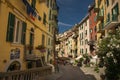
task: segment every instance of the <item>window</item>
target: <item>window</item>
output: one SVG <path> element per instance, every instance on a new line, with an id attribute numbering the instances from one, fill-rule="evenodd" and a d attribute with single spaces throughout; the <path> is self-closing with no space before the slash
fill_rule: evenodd
<path id="1" fill-rule="evenodd" d="M 94 17 L 94 22 L 98 21 L 97 20 L 97 16 Z"/>
<path id="2" fill-rule="evenodd" d="M 42 34 L 42 46 L 45 46 L 45 36 L 46 35 Z"/>
<path id="3" fill-rule="evenodd" d="M 114 4 L 115 0 L 112 0 L 112 6 Z"/>
<path id="4" fill-rule="evenodd" d="M 43 19 L 43 24 L 46 25 L 46 14 L 44 12 Z"/>
<path id="5" fill-rule="evenodd" d="M 34 41 L 34 30 L 35 29 L 31 28 L 30 33 L 30 45 L 32 45 L 33 47 Z"/>
<path id="6" fill-rule="evenodd" d="M 107 18 L 107 22 L 111 21 L 110 20 L 110 13 L 108 13 Z"/>
<path id="7" fill-rule="evenodd" d="M 90 30 L 90 33 L 92 33 L 92 27 Z"/>
<path id="8" fill-rule="evenodd" d="M 81 29 L 83 29 L 83 25 L 82 24 Z"/>
<path id="9" fill-rule="evenodd" d="M 85 41 L 82 41 L 82 46 L 84 42 Z"/>
<path id="10" fill-rule="evenodd" d="M 83 55 L 84 51 L 82 48 L 82 53 Z"/>
<path id="11" fill-rule="evenodd" d="M 90 25 L 92 25 L 92 21 L 91 20 L 89 21 Z"/>
<path id="12" fill-rule="evenodd" d="M 36 2 L 36 0 L 32 0 L 32 1 L 31 5 L 34 10 L 35 10 Z"/>
<path id="13" fill-rule="evenodd" d="M 50 7 L 52 7 L 52 0 L 50 0 Z"/>
<path id="14" fill-rule="evenodd" d="M 51 28 L 50 30 L 51 26 L 49 23 L 49 33 L 51 30 Z"/>
<path id="15" fill-rule="evenodd" d="M 88 42 L 87 38 L 85 41 L 85 44 L 89 43 Z"/>
<path id="16" fill-rule="evenodd" d="M 53 39 L 51 39 L 51 47 L 53 44 Z"/>
<path id="17" fill-rule="evenodd" d="M 51 11 L 50 9 L 49 16 L 49 20 L 51 20 Z"/>
<path id="18" fill-rule="evenodd" d="M 82 40 L 83 38 L 83 31 L 82 33 Z"/>
<path id="19" fill-rule="evenodd" d="M 97 35 L 95 35 L 95 40 L 97 40 Z"/>
<path id="20" fill-rule="evenodd" d="M 81 32 L 80 34 L 80 40 L 81 38 Z"/>
<path id="21" fill-rule="evenodd" d="M 109 0 L 106 0 L 106 4 L 108 8 L 109 5 Z"/>
<path id="22" fill-rule="evenodd" d="M 14 33 L 14 38 L 13 42 L 16 43 L 21 43 L 22 30 L 22 21 L 18 20 L 20 19 L 15 18 L 15 22 Z"/>
<path id="23" fill-rule="evenodd" d="M 49 7 L 49 0 L 46 1 L 47 7 Z"/>
<path id="24" fill-rule="evenodd" d="M 94 28 L 95 33 L 97 30 L 96 25 Z"/>
<path id="25" fill-rule="evenodd" d="M 87 31 L 86 29 L 85 34 L 87 37 Z"/>
<path id="26" fill-rule="evenodd" d="M 48 38 L 48 45 L 50 45 L 50 38 Z"/>
<path id="27" fill-rule="evenodd" d="M 117 3 L 112 10 L 112 20 L 116 20 L 118 17 L 119 12 L 118 3 Z"/>
<path id="28" fill-rule="evenodd" d="M 103 7 L 102 7 L 99 15 L 104 16 L 104 11 Z"/>
<path id="29" fill-rule="evenodd" d="M 86 49 L 86 54 L 87 52 L 87 47 Z"/>
<path id="30" fill-rule="evenodd" d="M 22 21 L 15 17 L 15 15 L 11 13 L 9 13 L 8 22 L 7 33 L 6 37 L 6 41 L 10 42 L 19 43 L 25 44 L 26 32 L 26 23 Z"/>

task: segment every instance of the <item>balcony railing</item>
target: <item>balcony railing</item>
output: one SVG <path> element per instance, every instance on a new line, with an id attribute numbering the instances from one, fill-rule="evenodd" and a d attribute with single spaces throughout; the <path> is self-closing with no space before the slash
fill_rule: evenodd
<path id="1" fill-rule="evenodd" d="M 31 51 L 33 52 L 30 54 L 25 53 L 27 54 L 25 54 L 24 59 L 28 61 L 35 61 L 41 59 L 41 55 L 44 54 L 40 52 L 40 51 L 36 49 Z"/>
<path id="2" fill-rule="evenodd" d="M 38 0 L 40 4 L 41 3 L 47 1 L 45 0 Z"/>
<path id="3" fill-rule="evenodd" d="M 52 9 L 52 14 L 57 15 L 58 14 L 58 10 L 57 6 L 54 6 Z"/>
<path id="4" fill-rule="evenodd" d="M 103 15 L 98 13 L 97 16 L 97 21 L 100 21 L 104 19 L 104 16 Z"/>
<path id="5" fill-rule="evenodd" d="M 100 9 L 97 7 L 95 7 L 94 10 L 94 12 L 98 13 Z"/>
<path id="6" fill-rule="evenodd" d="M 119 15 L 112 15 L 111 20 L 110 20 L 105 24 L 105 28 L 103 29 L 109 29 L 113 28 L 119 24 L 120 24 L 120 22 L 118 20 Z"/>
<path id="7" fill-rule="evenodd" d="M 43 67 L 32 69 L 21 71 L 5 72 L 0 72 L 0 80 L 40 80 L 41 77 L 47 75 L 48 75 L 52 73 L 52 68 L 50 66 L 47 66 Z"/>

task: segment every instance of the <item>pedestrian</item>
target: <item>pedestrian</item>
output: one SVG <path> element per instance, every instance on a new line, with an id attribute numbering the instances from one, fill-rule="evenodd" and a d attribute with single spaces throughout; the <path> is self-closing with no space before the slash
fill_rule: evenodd
<path id="1" fill-rule="evenodd" d="M 59 72 L 58 60 L 55 60 L 55 64 L 54 62 L 55 68 L 55 72 Z"/>
<path id="2" fill-rule="evenodd" d="M 66 65 L 66 61 L 63 62 L 64 66 Z"/>

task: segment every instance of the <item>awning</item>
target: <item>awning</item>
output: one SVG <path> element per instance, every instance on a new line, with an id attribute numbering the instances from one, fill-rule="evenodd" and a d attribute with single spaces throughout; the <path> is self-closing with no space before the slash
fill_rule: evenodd
<path id="1" fill-rule="evenodd" d="M 70 60 L 70 58 L 68 57 L 58 57 L 59 60 Z"/>
<path id="2" fill-rule="evenodd" d="M 82 55 L 81 55 L 76 58 L 74 59 L 76 60 L 80 60 L 78 59 L 82 58 Z"/>

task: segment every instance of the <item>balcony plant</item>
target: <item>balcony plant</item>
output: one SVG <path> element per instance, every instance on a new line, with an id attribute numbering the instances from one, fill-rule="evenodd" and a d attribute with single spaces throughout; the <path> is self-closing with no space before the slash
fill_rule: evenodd
<path id="1" fill-rule="evenodd" d="M 33 45 L 28 44 L 25 46 L 27 50 L 33 50 Z"/>
<path id="2" fill-rule="evenodd" d="M 117 28 L 114 32 L 112 31 L 109 32 L 108 35 L 101 40 L 97 47 L 97 53 L 101 61 L 102 59 L 104 63 L 105 68 L 106 66 L 105 73 L 105 80 L 120 80 L 120 30 L 118 29 Z"/>
<path id="3" fill-rule="evenodd" d="M 45 52 L 46 51 L 46 47 L 43 46 L 43 45 L 39 45 L 35 48 L 41 52 Z"/>

